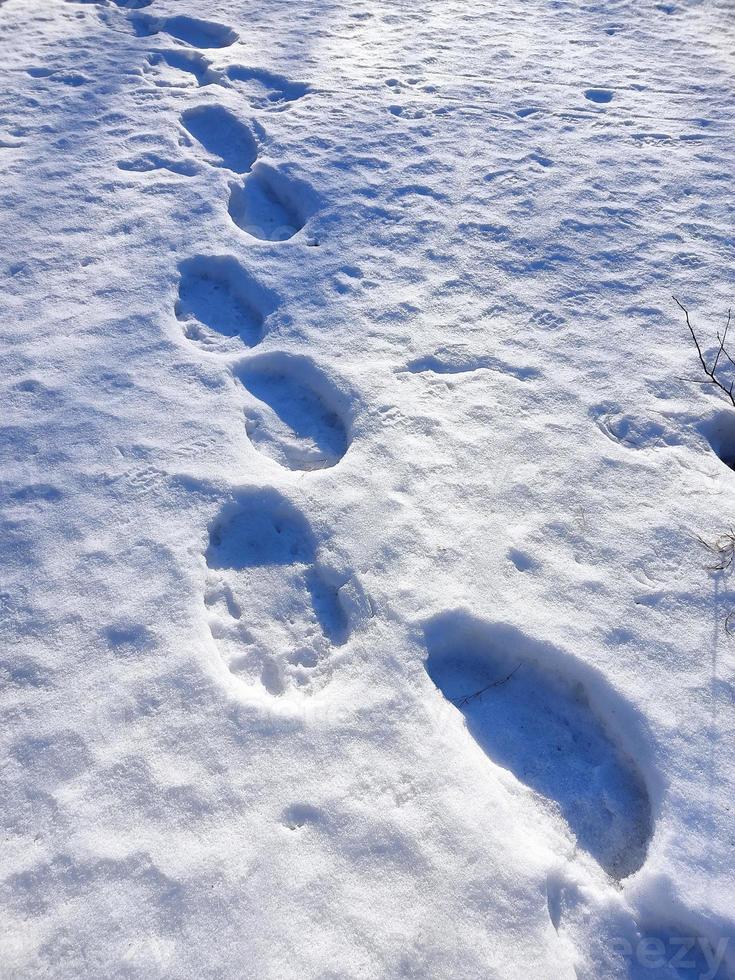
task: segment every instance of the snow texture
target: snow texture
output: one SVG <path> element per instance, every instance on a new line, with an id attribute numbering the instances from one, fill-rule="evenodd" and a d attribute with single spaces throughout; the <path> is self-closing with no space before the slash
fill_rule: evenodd
<path id="1" fill-rule="evenodd" d="M 735 976 L 735 890 L 732 807 L 735 790 L 735 586 L 705 547 L 733 527 L 735 412 L 703 380 L 675 295 L 687 306 L 710 352 L 735 293 L 733 8 L 729 0 L 430 0 L 414 5 L 383 0 L 0 0 L 4 84 L 0 97 L 2 340 L 0 656 L 2 731 L 0 978 L 456 978 L 466 980 L 724 980 Z"/>

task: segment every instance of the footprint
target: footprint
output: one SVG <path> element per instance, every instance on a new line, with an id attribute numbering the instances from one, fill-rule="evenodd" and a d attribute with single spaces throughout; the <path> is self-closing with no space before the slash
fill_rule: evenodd
<path id="1" fill-rule="evenodd" d="M 700 422 L 697 427 L 721 461 L 731 470 L 735 470 L 735 421 L 731 410 L 717 412 Z"/>
<path id="2" fill-rule="evenodd" d="M 87 84 L 92 80 L 89 77 L 79 72 L 58 70 L 40 69 L 29 69 L 28 72 L 32 77 L 43 78 L 73 87 L 78 87 L 82 85 Z"/>
<path id="3" fill-rule="evenodd" d="M 284 811 L 281 821 L 289 830 L 296 831 L 308 825 L 317 825 L 325 823 L 325 815 L 317 808 L 311 805 L 298 803 L 300 804 L 293 804 Z"/>
<path id="4" fill-rule="evenodd" d="M 147 57 L 148 66 L 145 70 L 147 74 L 154 74 L 153 82 L 156 86 L 173 88 L 182 87 L 204 86 L 217 81 L 217 75 L 210 67 L 208 60 L 198 52 L 186 49 L 178 50 L 160 50 L 150 53 Z"/>
<path id="5" fill-rule="evenodd" d="M 611 440 L 631 449 L 646 449 L 681 445 L 683 441 L 681 432 L 676 429 L 675 425 L 668 426 L 662 421 L 636 417 L 625 413 L 618 404 L 607 402 L 590 407 L 590 414 L 602 432 Z"/>
<path id="6" fill-rule="evenodd" d="M 204 105 L 188 109 L 181 117 L 182 123 L 187 130 L 207 151 L 218 159 L 217 166 L 223 166 L 234 172 L 242 174 L 249 172 L 257 157 L 257 146 L 250 129 L 228 110 L 219 105 Z"/>
<path id="7" fill-rule="evenodd" d="M 587 100 L 600 104 L 610 103 L 612 100 L 614 95 L 612 91 L 605 89 L 597 89 L 594 88 L 585 90 L 584 95 Z"/>
<path id="8" fill-rule="evenodd" d="M 222 353 L 236 352 L 244 347 L 254 347 L 262 338 L 266 319 L 275 310 L 277 303 L 274 294 L 257 283 L 234 258 L 227 256 L 197 256 L 181 263 L 179 267 L 180 275 L 179 294 L 175 309 L 176 316 L 182 324 L 187 338 L 209 352 Z"/>
<path id="9" fill-rule="evenodd" d="M 465 715 L 467 729 L 490 758 L 546 799 L 555 800 L 580 845 L 614 878 L 623 879 L 642 867 L 652 832 L 651 804 L 642 778 L 633 761 L 622 753 L 591 704 L 591 692 L 574 674 L 574 667 L 550 646 L 534 642 L 512 627 L 482 623 L 463 611 L 443 614 L 428 622 L 425 632 L 428 654 L 426 669 L 435 686 Z M 611 714 L 618 711 L 614 691 L 603 689 L 599 677 L 592 678 L 598 697 Z"/>
<path id="10" fill-rule="evenodd" d="M 266 70 L 239 65 L 227 67 L 225 74 L 230 80 L 241 83 L 249 100 L 255 105 L 259 107 L 270 104 L 280 104 L 293 102 L 304 96 L 310 91 L 310 87 L 304 83 L 291 81 L 281 75 Z"/>
<path id="11" fill-rule="evenodd" d="M 211 21 L 180 15 L 168 17 L 156 17 L 146 14 L 131 16 L 131 24 L 136 35 L 140 37 L 152 36 L 160 32 L 168 34 L 189 45 L 199 48 L 220 48 L 232 45 L 238 38 L 237 33 L 230 28 Z"/>
<path id="12" fill-rule="evenodd" d="M 261 688 L 276 697 L 293 684 L 316 687 L 323 680 L 327 659 L 333 648 L 346 642 L 349 632 L 348 616 L 341 604 L 338 581 L 321 563 L 316 539 L 307 520 L 285 497 L 271 489 L 252 489 L 241 494 L 224 509 L 211 528 L 205 557 L 208 571 L 205 598 L 211 630 L 223 660 L 231 672 L 250 687 Z"/>
<path id="13" fill-rule="evenodd" d="M 290 470 L 310 471 L 334 466 L 344 455 L 349 445 L 349 438 L 343 418 L 346 414 L 346 398 L 325 375 L 305 357 L 280 353 L 268 353 L 245 361 L 235 371 L 235 375 L 253 398 L 246 411 L 246 431 L 256 449 Z"/>
<path id="14" fill-rule="evenodd" d="M 254 165 L 251 173 L 241 185 L 232 185 L 229 206 L 229 214 L 236 225 L 251 236 L 265 241 L 282 242 L 290 239 L 299 232 L 315 209 L 313 205 L 314 192 L 303 182 L 289 179 L 280 172 L 261 162 Z"/>

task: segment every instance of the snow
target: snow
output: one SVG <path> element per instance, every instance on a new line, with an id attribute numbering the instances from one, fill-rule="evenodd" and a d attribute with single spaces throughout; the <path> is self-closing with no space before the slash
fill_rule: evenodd
<path id="1" fill-rule="evenodd" d="M 725 629 L 735 590 L 703 545 L 731 529 L 735 413 L 705 386 L 675 295 L 712 349 L 733 297 L 733 9 L 727 1 L 433 0 L 411 5 L 374 0 L 150 0 L 5 0 L 0 6 L 4 82 L 0 120 L 2 255 L 2 567 L 0 590 L 3 833 L 0 977 L 515 978 L 666 980 L 735 977 L 733 854 L 733 640 Z"/>

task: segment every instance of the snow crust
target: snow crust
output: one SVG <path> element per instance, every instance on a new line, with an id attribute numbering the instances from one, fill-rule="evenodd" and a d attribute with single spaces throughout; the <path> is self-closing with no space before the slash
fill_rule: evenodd
<path id="1" fill-rule="evenodd" d="M 696 357 L 673 295 L 685 302 L 712 346 L 733 298 L 733 6 L 724 0 L 462 0 L 313 0 L 4 0 L 0 5 L 4 84 L 0 98 L 2 501 L 0 597 L 2 748 L 0 977 L 426 978 L 714 980 L 735 976 L 733 640 L 725 629 L 735 590 L 701 545 L 733 527 L 735 413 L 697 380 Z"/>

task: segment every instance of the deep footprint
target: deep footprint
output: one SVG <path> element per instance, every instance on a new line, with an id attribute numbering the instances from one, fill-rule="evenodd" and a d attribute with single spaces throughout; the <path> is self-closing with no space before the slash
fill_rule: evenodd
<path id="1" fill-rule="evenodd" d="M 327 377 L 306 358 L 274 352 L 248 360 L 235 370 L 235 375 L 254 398 L 246 413 L 246 429 L 251 442 L 261 452 L 288 469 L 308 471 L 334 466 L 344 455 L 350 443 L 343 418 L 346 407 L 344 398 Z"/>
<path id="2" fill-rule="evenodd" d="M 219 164 L 234 172 L 243 174 L 249 172 L 257 157 L 258 148 L 250 129 L 232 113 L 223 107 L 215 105 L 203 105 L 188 110 L 182 114 L 182 123 L 187 130 L 208 152 L 218 158 Z"/>
<path id="3" fill-rule="evenodd" d="M 618 749 L 591 705 L 584 685 L 564 668 L 554 669 L 550 662 L 559 663 L 552 648 L 534 642 L 510 627 L 483 623 L 462 612 L 443 614 L 428 623 L 425 633 L 428 655 L 426 669 L 435 685 L 465 716 L 467 729 L 490 758 L 541 795 L 556 802 L 580 844 L 614 878 L 623 879 L 642 867 L 652 832 L 652 814 L 647 790 L 635 764 Z M 608 704 L 616 697 L 611 690 L 605 696 Z"/>
<path id="4" fill-rule="evenodd" d="M 262 686 L 270 695 L 280 695 L 291 684 L 309 685 L 316 681 L 333 646 L 345 643 L 349 631 L 347 617 L 340 601 L 339 586 L 331 581 L 319 561 L 316 539 L 306 519 L 289 501 L 272 489 L 246 491 L 224 510 L 211 529 L 206 556 L 208 571 L 205 601 L 209 611 L 210 627 L 223 660 L 233 674 L 252 687 Z"/>
<path id="5" fill-rule="evenodd" d="M 179 293 L 175 311 L 187 338 L 205 350 L 220 353 L 236 352 L 245 347 L 254 347 L 262 338 L 267 317 L 275 310 L 277 303 L 275 296 L 268 290 L 258 284 L 239 264 L 234 258 L 226 256 L 198 256 L 181 263 Z"/>
<path id="6" fill-rule="evenodd" d="M 237 40 L 238 34 L 230 28 L 211 21 L 180 15 L 169 17 L 155 17 L 145 14 L 131 16 L 131 24 L 137 36 L 142 37 L 152 36 L 160 32 L 166 33 L 196 48 L 218 48 L 230 46 Z"/>
<path id="7" fill-rule="evenodd" d="M 265 241 L 280 242 L 289 240 L 303 228 L 313 210 L 313 193 L 307 185 L 287 178 L 277 171 L 261 163 L 257 163 L 242 185 L 234 185 L 231 190 L 229 205 L 229 214 L 236 225 L 251 236 Z"/>

